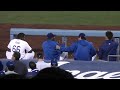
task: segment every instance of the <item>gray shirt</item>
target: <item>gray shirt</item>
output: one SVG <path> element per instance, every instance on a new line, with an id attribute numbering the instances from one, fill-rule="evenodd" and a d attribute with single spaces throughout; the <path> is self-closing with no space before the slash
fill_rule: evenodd
<path id="1" fill-rule="evenodd" d="M 14 63 L 15 67 L 14 71 L 20 75 L 26 76 L 24 75 L 26 75 L 28 71 L 27 67 L 23 62 L 19 61 L 16 61 L 15 59 Z"/>

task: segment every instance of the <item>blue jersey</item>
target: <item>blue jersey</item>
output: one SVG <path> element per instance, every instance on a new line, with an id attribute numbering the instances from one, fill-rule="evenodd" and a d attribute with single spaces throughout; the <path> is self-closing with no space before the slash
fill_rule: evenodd
<path id="1" fill-rule="evenodd" d="M 59 50 L 66 52 L 73 52 L 74 58 L 76 60 L 90 61 L 91 61 L 93 55 L 94 56 L 96 53 L 96 51 L 92 44 L 86 40 L 80 40 L 78 41 L 73 43 L 71 46 L 67 47 L 63 47 Z"/>
<path id="2" fill-rule="evenodd" d="M 98 54 L 99 59 L 106 60 L 108 59 L 108 55 L 116 55 L 117 53 L 117 51 L 118 43 L 112 40 L 105 40 L 99 48 L 99 50 L 97 54 Z M 110 57 L 109 60 L 112 61 L 116 61 L 116 57 Z"/>
<path id="3" fill-rule="evenodd" d="M 55 41 L 51 40 L 46 40 L 48 41 L 43 42 L 42 47 L 44 54 L 44 59 L 47 60 L 55 60 L 53 59 L 58 60 L 59 60 L 61 52 L 59 52 L 61 51 L 56 49 L 56 45 L 57 45 L 59 44 Z"/>

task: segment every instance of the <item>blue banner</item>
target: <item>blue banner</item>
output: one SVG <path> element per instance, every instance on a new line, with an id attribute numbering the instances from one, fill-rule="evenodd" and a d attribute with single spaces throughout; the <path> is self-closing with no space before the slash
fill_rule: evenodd
<path id="1" fill-rule="evenodd" d="M 69 62 L 64 62 L 67 64 L 60 65 L 60 68 L 64 69 L 72 73 L 76 79 L 120 79 L 120 62 L 114 62 L 110 61 L 112 62 L 98 61 L 67 61 Z"/>
<path id="2" fill-rule="evenodd" d="M 72 61 L 68 60 L 66 61 L 58 61 L 58 66 L 63 69 L 67 71 L 72 73 L 73 76 L 77 79 L 120 79 L 120 62 L 118 61 L 119 62 L 115 61 L 111 61 L 109 62 L 103 61 L 97 60 L 99 61 Z M 26 64 L 29 70 L 29 62 L 32 61 L 37 62 L 37 60 L 22 60 L 22 62 Z M 7 61 L 10 61 L 8 60 L 1 60 L 4 66 L 5 69 L 5 65 Z M 49 63 L 51 62 L 47 61 L 45 61 Z"/>

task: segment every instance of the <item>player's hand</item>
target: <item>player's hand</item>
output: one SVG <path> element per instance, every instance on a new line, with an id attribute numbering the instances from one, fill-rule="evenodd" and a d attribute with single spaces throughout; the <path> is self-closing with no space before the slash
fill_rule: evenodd
<path id="1" fill-rule="evenodd" d="M 60 46 L 58 45 L 56 45 L 56 49 L 60 49 Z"/>

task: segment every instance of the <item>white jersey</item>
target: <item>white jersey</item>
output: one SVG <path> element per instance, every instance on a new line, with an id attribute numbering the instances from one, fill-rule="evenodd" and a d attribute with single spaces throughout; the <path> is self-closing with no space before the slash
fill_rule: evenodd
<path id="1" fill-rule="evenodd" d="M 14 51 L 20 52 L 21 56 L 20 59 L 23 58 L 24 58 L 25 54 L 25 49 L 27 53 L 28 52 L 32 49 L 26 41 L 19 39 L 14 39 L 12 40 L 11 40 L 7 47 L 10 49 L 12 54 L 13 54 Z"/>
<path id="2" fill-rule="evenodd" d="M 38 61 L 36 64 L 36 66 L 39 71 L 45 68 L 50 67 L 51 67 L 51 64 L 49 63 L 47 63 L 43 61 Z"/>

